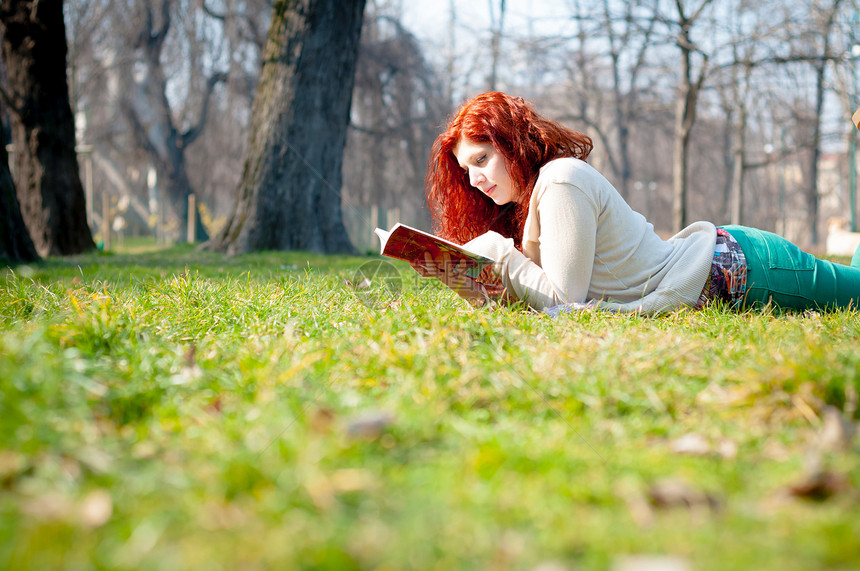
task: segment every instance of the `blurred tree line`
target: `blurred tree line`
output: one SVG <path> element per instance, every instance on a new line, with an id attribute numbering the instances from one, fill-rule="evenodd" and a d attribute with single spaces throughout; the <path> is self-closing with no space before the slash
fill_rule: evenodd
<path id="1" fill-rule="evenodd" d="M 593 160 L 632 205 L 650 219 L 658 229 L 671 232 L 696 219 L 745 224 L 773 230 L 810 247 L 822 238 L 821 220 L 834 214 L 853 219 L 849 189 L 850 141 L 857 137 L 848 120 L 858 101 L 855 67 L 859 54 L 856 0 L 644 0 L 629 2 L 571 0 L 568 4 L 572 33 L 549 42 L 546 38 L 521 38 L 527 48 L 540 41 L 541 57 L 527 60 L 533 80 L 527 85 L 539 107 L 590 133 L 597 142 Z"/>
<path id="2" fill-rule="evenodd" d="M 486 25 L 463 20 L 456 0 L 435 4 L 449 24 L 445 33 L 431 41 L 421 41 L 404 24 L 404 11 L 415 7 L 395 0 L 368 0 L 365 9 L 342 172 L 342 199 L 333 191 L 329 198 L 342 201 L 343 216 L 353 242 L 361 249 L 369 248 L 373 225 L 390 226 L 395 217 L 414 225 L 428 227 L 423 190 L 426 158 L 433 140 L 461 99 L 487 89 L 499 89 L 528 98 L 540 111 L 592 136 L 597 145 L 590 161 L 613 182 L 631 205 L 667 234 L 694 219 L 746 224 L 777 231 L 807 246 L 819 243 L 826 217 L 838 214 L 855 220 L 848 180 L 856 158 L 848 152 L 856 133 L 847 119 L 858 103 L 856 69 L 860 52 L 856 0 L 569 0 L 557 4 L 551 33 L 541 20 L 513 26 L 511 2 L 486 0 Z M 200 226 L 213 236 L 227 224 L 234 207 L 250 134 L 251 115 L 273 0 L 66 0 L 64 7 L 68 48 L 68 84 L 79 144 L 89 147 L 94 170 L 90 222 L 96 236 L 120 216 L 128 234 L 152 233 L 157 219 L 163 234 L 173 240 L 185 239 L 189 195 L 195 194 Z"/>

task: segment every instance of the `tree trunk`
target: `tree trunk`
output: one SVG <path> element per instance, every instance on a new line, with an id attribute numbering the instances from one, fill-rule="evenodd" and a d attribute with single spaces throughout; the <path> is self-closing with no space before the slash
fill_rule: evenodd
<path id="1" fill-rule="evenodd" d="M 74 255 L 95 248 L 87 222 L 85 198 L 75 151 L 75 127 L 70 105 L 66 69 L 67 50 L 62 1 L 56 0 L 28 1 L 2 0 L 0 4 L 0 24 L 3 34 L 2 46 L 7 75 L 7 85 L 3 93 L 10 110 L 13 141 L 15 145 L 14 164 L 15 183 L 23 217 L 38 252 L 42 255 Z"/>
<path id="2" fill-rule="evenodd" d="M 734 102 L 736 100 L 733 93 L 730 101 L 726 100 L 722 102 L 721 109 L 725 115 L 726 127 L 722 132 L 720 149 L 723 149 L 722 156 L 722 164 L 727 175 L 722 185 L 721 207 L 721 211 L 730 215 L 732 207 L 733 193 L 733 171 L 735 159 L 735 135 L 734 130 L 737 124 L 736 113 Z M 723 221 L 723 216 L 717 216 L 714 221 Z"/>
<path id="3" fill-rule="evenodd" d="M 271 249 L 298 249 L 329 253 L 354 251 L 344 228 L 341 206 L 341 170 L 365 0 L 276 0 L 263 59 L 260 81 L 252 112 L 249 146 L 233 212 L 223 231 L 209 247 L 233 253 Z"/>
<path id="4" fill-rule="evenodd" d="M 819 161 L 821 154 L 821 146 L 822 118 L 825 94 L 826 69 L 829 61 L 833 56 L 831 52 L 831 34 L 833 30 L 842 0 L 833 0 L 822 19 L 821 37 L 823 44 L 821 59 L 814 63 L 815 81 L 815 108 L 813 122 L 812 149 L 810 154 L 809 175 L 805 191 L 805 196 L 807 219 L 810 232 L 810 244 L 814 246 L 819 243 L 819 229 L 818 225 L 819 209 L 818 186 Z"/>
<path id="5" fill-rule="evenodd" d="M 8 166 L 8 156 L 6 151 L 5 142 L 0 139 L 0 261 L 13 263 L 35 261 L 39 259 L 38 255 L 26 227 L 20 211 L 18 200 L 16 196 L 14 184 Z"/>
<path id="6" fill-rule="evenodd" d="M 498 78 L 497 74 L 500 56 L 500 42 L 502 34 L 506 9 L 506 0 L 499 0 L 499 14 L 497 20 L 495 16 L 494 4 L 495 0 L 489 0 L 489 10 L 491 22 L 491 66 L 490 75 L 488 79 L 488 91 L 497 91 Z"/>
<path id="7" fill-rule="evenodd" d="M 675 232 L 679 231 L 687 225 L 688 173 L 689 147 L 691 131 L 696 119 L 698 96 L 707 74 L 708 64 L 708 56 L 698 48 L 691 38 L 691 28 L 712 0 L 700 0 L 697 8 L 693 9 L 689 16 L 685 14 L 685 6 L 683 0 L 676 0 L 675 4 L 678 12 L 678 23 L 679 31 L 674 41 L 681 51 L 681 78 L 676 103 L 676 110 L 674 130 L 673 175 L 673 225 Z M 695 80 L 693 80 L 692 59 L 694 53 L 699 53 L 703 59 Z"/>
<path id="8" fill-rule="evenodd" d="M 135 88 L 125 95 L 123 105 L 135 143 L 149 158 L 157 169 L 161 198 L 165 203 L 165 218 L 170 221 L 167 233 L 170 239 L 183 243 L 187 236 L 188 200 L 193 191 L 187 172 L 186 150 L 198 139 L 205 129 L 211 96 L 216 86 L 226 79 L 226 73 L 216 71 L 207 77 L 205 89 L 202 93 L 196 121 L 181 131 L 168 97 L 168 84 L 163 61 L 164 47 L 173 24 L 171 9 L 174 3 L 169 0 L 163 0 L 157 10 L 155 6 L 147 4 L 139 37 L 136 46 L 142 52 L 145 75 L 140 79 L 134 79 Z M 195 214 L 195 241 L 206 241 L 209 237 L 201 220 L 199 209 Z"/>
<path id="9" fill-rule="evenodd" d="M 690 50 L 682 47 L 682 65 L 681 82 L 677 96 L 674 129 L 673 168 L 673 231 L 678 232 L 687 225 L 688 169 L 688 153 L 691 128 L 695 112 L 695 97 L 694 86 L 691 80 L 690 59 Z"/>
<path id="10" fill-rule="evenodd" d="M 733 86 L 737 103 L 737 111 L 733 149 L 731 189 L 731 215 L 730 220 L 733 225 L 743 225 L 744 180 L 747 166 L 746 159 L 746 131 L 748 115 L 746 96 L 750 83 L 751 66 L 747 65 L 744 69 L 743 79 L 737 76 L 737 73 L 733 73 Z"/>
<path id="11" fill-rule="evenodd" d="M 824 92 L 824 78 L 825 70 L 823 62 L 815 71 L 816 81 L 816 94 L 814 118 L 813 122 L 812 147 L 809 157 L 809 176 L 805 190 L 805 196 L 807 223 L 810 232 L 809 237 L 809 244 L 818 245 L 818 224 L 819 204 L 817 182 L 818 184 L 818 165 L 821 153 L 821 116 L 823 108 Z"/>
<path id="12" fill-rule="evenodd" d="M 645 65 L 645 55 L 651 44 L 650 40 L 657 20 L 656 16 L 648 18 L 644 24 L 634 18 L 635 3 L 627 3 L 622 17 L 613 17 L 609 0 L 604 0 L 602 6 L 603 24 L 609 43 L 609 53 L 612 69 L 612 78 L 613 102 L 617 132 L 617 150 L 618 160 L 609 162 L 615 167 L 614 172 L 618 181 L 617 188 L 624 199 L 629 200 L 633 171 L 630 149 L 630 126 L 637 112 L 637 92 L 638 78 Z M 640 38 L 641 42 L 638 46 L 634 45 L 636 38 Z"/>
<path id="13" fill-rule="evenodd" d="M 687 194 L 687 160 L 689 136 L 680 132 L 678 126 L 678 120 L 676 115 L 676 129 L 674 138 L 673 159 L 673 208 L 672 213 L 673 227 L 673 231 L 677 232 L 686 226 Z"/>
<path id="14" fill-rule="evenodd" d="M 735 225 L 739 225 L 743 224 L 743 187 L 746 164 L 745 163 L 745 143 L 746 111 L 743 105 L 738 113 L 738 123 L 736 127 L 735 140 L 733 147 L 733 151 L 731 193 L 731 224 Z"/>
<path id="15" fill-rule="evenodd" d="M 173 238 L 179 242 L 187 241 L 188 221 L 188 212 L 189 198 L 192 193 L 192 187 L 187 174 L 185 155 L 181 148 L 177 148 L 170 154 L 170 160 L 165 169 L 167 175 L 164 184 L 164 198 L 167 202 L 167 210 L 170 216 L 175 218 L 178 225 L 178 235 Z M 209 238 L 201 218 L 199 209 L 195 207 L 194 242 L 206 242 Z"/>
<path id="16" fill-rule="evenodd" d="M 618 182 L 617 187 L 622 197 L 626 200 L 630 200 L 629 191 L 632 172 L 629 150 L 629 133 L 628 118 L 625 114 L 625 98 L 623 94 L 621 85 L 620 52 L 613 48 L 610 54 L 612 64 L 613 86 L 613 105 L 615 113 L 615 122 L 618 130 L 617 137 L 618 167 L 616 173 Z M 610 27 L 612 22 L 607 17 Z M 633 97 L 632 92 L 627 97 Z"/>

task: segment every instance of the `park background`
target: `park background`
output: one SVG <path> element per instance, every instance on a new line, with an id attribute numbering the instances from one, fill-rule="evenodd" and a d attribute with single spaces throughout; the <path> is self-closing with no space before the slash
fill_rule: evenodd
<path id="1" fill-rule="evenodd" d="M 650 2 L 492 2 L 368 2 L 365 12 L 343 169 L 343 214 L 351 239 L 361 251 L 372 247 L 373 226 L 390 226 L 388 217 L 425 228 L 430 224 L 423 197 L 423 180 L 430 143 L 463 98 L 485 90 L 499 89 L 532 101 L 539 111 L 589 135 L 596 141 L 591 161 L 661 233 L 672 233 L 681 223 L 701 219 L 721 223 L 741 223 L 775 231 L 809 248 L 821 248 L 829 218 L 838 215 L 856 226 L 856 132 L 848 119 L 856 106 L 860 29 L 855 2 L 726 0 L 694 3 Z M 268 2 L 168 2 L 172 23 L 156 60 L 147 49 L 143 22 L 160 22 L 160 3 L 66 1 L 70 88 L 81 148 L 90 149 L 93 165 L 89 215 L 94 234 L 102 234 L 104 208 L 124 236 L 159 235 L 163 241 L 178 241 L 183 222 L 159 205 L 159 196 L 194 194 L 210 234 L 222 227 L 234 202 L 248 140 L 248 128 L 270 9 Z M 193 130 L 196 136 L 178 155 L 169 156 L 169 136 Z M 676 155 L 680 140 L 689 149 L 683 160 Z M 689 174 L 681 177 L 673 170 L 683 161 Z M 680 193 L 686 197 L 682 214 L 676 211 Z"/>

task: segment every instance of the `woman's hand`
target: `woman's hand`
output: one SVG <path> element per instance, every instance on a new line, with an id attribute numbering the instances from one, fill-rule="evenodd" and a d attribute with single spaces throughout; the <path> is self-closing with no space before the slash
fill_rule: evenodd
<path id="1" fill-rule="evenodd" d="M 434 260 L 429 252 L 425 252 L 425 259 L 423 264 L 417 262 L 412 264 L 418 273 L 425 277 L 435 277 L 473 305 L 480 306 L 491 300 L 486 287 L 475 279 L 466 274 L 467 267 L 465 260 L 455 265 L 448 254 L 444 252 L 442 260 Z"/>

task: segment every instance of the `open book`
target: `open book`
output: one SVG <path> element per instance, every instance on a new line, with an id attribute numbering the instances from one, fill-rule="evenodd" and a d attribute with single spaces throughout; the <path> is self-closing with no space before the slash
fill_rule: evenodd
<path id="1" fill-rule="evenodd" d="M 475 253 L 457 244 L 403 224 L 398 223 L 389 231 L 378 228 L 374 231 L 381 241 L 381 254 L 421 265 L 425 264 L 425 253 L 429 253 L 432 260 L 439 262 L 445 259 L 446 253 L 450 258 L 451 263 L 461 268 L 465 261 L 465 274 L 474 279 L 474 283 L 465 290 L 471 293 L 464 295 L 463 291 L 456 290 L 474 305 L 481 305 L 492 300 L 508 300 L 507 293 L 501 282 L 493 273 L 494 260 L 480 254 Z"/>
<path id="2" fill-rule="evenodd" d="M 397 223 L 389 232 L 378 227 L 374 232 L 379 237 L 381 245 L 381 254 L 398 259 L 423 264 L 425 260 L 425 252 L 428 252 L 433 260 L 441 261 L 445 254 L 449 254 L 452 264 L 461 264 L 465 259 L 466 275 L 479 280 L 483 269 L 493 265 L 494 260 L 479 254 L 471 252 L 459 245 L 428 233 L 403 224 Z"/>

